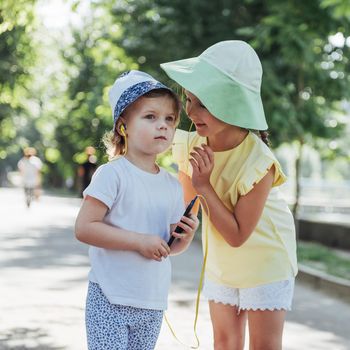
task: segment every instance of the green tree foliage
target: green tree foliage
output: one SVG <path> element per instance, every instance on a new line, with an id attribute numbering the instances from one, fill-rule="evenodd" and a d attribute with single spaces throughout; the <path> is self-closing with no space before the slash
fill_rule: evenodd
<path id="1" fill-rule="evenodd" d="M 35 50 L 31 39 L 31 35 L 34 29 L 34 18 L 33 11 L 36 0 L 9 0 L 0 2 L 0 109 L 0 159 L 11 158 L 18 151 L 18 147 L 14 141 L 21 126 L 17 117 L 25 111 L 26 100 L 28 96 L 27 85 L 31 78 L 29 74 L 29 70 L 35 63 Z M 4 171 L 5 163 L 3 160 L 0 166 L 0 172 Z"/>
<path id="2" fill-rule="evenodd" d="M 139 61 L 140 67 L 151 71 L 154 74 L 159 74 L 159 62 L 169 61 L 197 55 L 205 48 L 214 43 L 221 40 L 231 39 L 234 34 L 233 30 L 243 25 L 251 16 L 242 5 L 242 1 L 197 1 L 175 0 L 171 1 L 159 0 L 152 1 L 146 0 L 128 0 L 124 1 L 112 2 L 110 9 L 115 21 L 122 24 L 123 34 L 116 42 L 124 47 L 127 53 Z M 259 13 L 257 8 L 254 13 Z"/>
<path id="3" fill-rule="evenodd" d="M 16 86 L 24 83 L 27 77 L 28 69 L 32 64 L 33 60 L 33 53 L 31 45 L 30 36 L 31 25 L 33 21 L 33 14 L 32 12 L 34 1 L 3 1 L 0 5 L 0 57 L 1 61 L 0 70 L 0 121 L 11 115 L 11 109 L 18 106 L 18 96 L 13 96 Z"/>
<path id="4" fill-rule="evenodd" d="M 277 1 L 270 1 L 269 12 L 255 28 L 248 27 L 240 29 L 250 34 L 251 42 L 258 50 L 263 60 L 265 71 L 265 78 L 263 88 L 265 106 L 268 115 L 271 119 L 271 129 L 278 142 L 295 139 L 301 142 L 310 141 L 310 136 L 325 138 L 335 137 L 340 128 L 329 122 L 332 110 L 336 109 L 338 101 L 349 97 L 349 91 L 346 87 L 349 83 L 349 47 L 340 48 L 329 43 L 328 36 L 339 31 L 349 34 L 349 26 L 345 27 L 342 22 L 332 19 L 330 11 L 320 8 L 318 1 L 298 2 L 285 2 L 282 12 L 281 4 Z"/>
<path id="5" fill-rule="evenodd" d="M 340 19 L 350 20 L 350 2 L 347 0 L 322 0 L 321 2 L 320 0 L 321 8 L 328 9 L 332 12 L 332 16 L 335 18 Z"/>

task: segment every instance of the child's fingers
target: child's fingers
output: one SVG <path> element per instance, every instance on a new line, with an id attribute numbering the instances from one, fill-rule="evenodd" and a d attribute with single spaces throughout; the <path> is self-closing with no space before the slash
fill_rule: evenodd
<path id="1" fill-rule="evenodd" d="M 162 249 L 163 247 L 166 251 L 168 256 L 170 253 L 170 248 L 166 242 L 164 240 L 162 243 Z"/>
<path id="2" fill-rule="evenodd" d="M 189 230 L 188 229 L 188 225 L 185 223 L 181 221 L 176 225 L 181 228 L 185 231 Z"/>
<path id="3" fill-rule="evenodd" d="M 181 219 L 181 221 L 188 225 L 192 229 L 194 229 L 197 223 L 198 219 L 195 215 L 191 214 L 190 217 L 183 216 Z"/>
<path id="4" fill-rule="evenodd" d="M 153 253 L 152 255 L 152 259 L 157 261 L 161 261 L 162 259 L 162 255 L 158 250 L 157 248 Z"/>
<path id="5" fill-rule="evenodd" d="M 188 218 L 187 216 L 187 218 L 196 222 L 199 222 L 199 220 L 197 216 L 198 215 L 196 215 L 192 213 L 191 212 Z"/>
<path id="6" fill-rule="evenodd" d="M 192 235 L 193 231 L 191 230 L 188 232 L 178 233 L 174 232 L 173 235 L 174 237 L 182 240 L 186 240 L 192 237 Z"/>
<path id="7" fill-rule="evenodd" d="M 211 148 L 207 145 L 206 144 L 202 144 L 202 146 L 204 150 L 208 156 L 208 157 L 210 161 L 210 163 L 214 163 L 214 153 Z"/>
<path id="8" fill-rule="evenodd" d="M 211 161 L 210 160 L 209 155 L 206 150 L 199 147 L 194 147 L 195 151 L 199 154 L 204 163 L 205 166 L 208 167 L 211 165 Z"/>
<path id="9" fill-rule="evenodd" d="M 177 233 L 175 232 L 171 235 L 175 237 L 175 238 L 182 239 L 186 236 L 185 235 L 184 233 Z"/>
<path id="10" fill-rule="evenodd" d="M 162 246 L 163 247 L 161 247 L 154 252 L 154 256 L 157 261 L 160 261 L 163 257 L 166 258 L 167 258 L 169 254 L 166 248 Z"/>
<path id="11" fill-rule="evenodd" d="M 181 222 L 178 223 L 178 227 L 182 228 L 183 230 L 184 231 L 180 234 L 191 234 L 196 228 L 196 223 L 193 221 L 186 223 L 181 221 Z"/>
<path id="12" fill-rule="evenodd" d="M 199 153 L 205 161 L 206 165 L 210 165 L 213 161 L 214 163 L 214 153 L 210 147 L 208 145 L 202 144 L 202 148 L 197 146 L 194 147 L 195 151 Z"/>
<path id="13" fill-rule="evenodd" d="M 153 258 L 152 256 L 153 260 L 160 261 L 162 260 L 162 257 L 159 253 L 155 252 L 154 251 Z"/>
<path id="14" fill-rule="evenodd" d="M 191 221 L 192 219 L 193 226 L 191 226 L 193 230 L 196 230 L 198 228 L 199 224 L 199 220 L 197 216 L 193 214 L 191 214 L 190 217 Z"/>
<path id="15" fill-rule="evenodd" d="M 199 173 L 199 168 L 197 162 L 193 159 L 188 160 L 190 161 L 193 171 L 194 175 L 195 174 Z"/>
<path id="16" fill-rule="evenodd" d="M 205 163 L 202 157 L 199 153 L 194 152 L 190 152 L 190 154 L 196 161 L 200 170 L 205 168 Z"/>

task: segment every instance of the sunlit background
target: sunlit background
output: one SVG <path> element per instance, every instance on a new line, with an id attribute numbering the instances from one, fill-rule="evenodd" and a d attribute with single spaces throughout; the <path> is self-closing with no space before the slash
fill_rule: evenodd
<path id="1" fill-rule="evenodd" d="M 1 220 L 0 289 L 0 349 L 85 349 L 83 319 L 86 277 L 88 269 L 86 248 L 73 238 L 73 223 L 80 205 L 81 179 L 79 172 L 88 155 L 85 150 L 89 145 L 94 147 L 97 166 L 108 160 L 101 142 L 102 135 L 112 127 L 112 117 L 107 97 L 109 88 L 120 73 L 132 69 L 143 69 L 182 93 L 160 70 L 159 63 L 195 56 L 211 45 L 221 40 L 240 39 L 249 42 L 259 54 L 264 69 L 262 95 L 269 128 L 271 145 L 288 177 L 282 189 L 295 216 L 299 234 L 298 247 L 299 267 L 316 268 L 316 275 L 324 272 L 345 279 L 348 287 L 350 278 L 350 241 L 349 236 L 350 190 L 350 0 L 315 0 L 293 1 L 269 0 L 48 0 L 0 0 L 0 216 Z M 300 285 L 297 279 L 295 310 L 290 315 L 286 325 L 286 350 L 313 349 L 348 349 L 348 306 L 338 303 L 338 297 L 326 298 Z M 193 316 L 187 300 L 193 296 L 195 269 L 201 265 L 193 260 L 201 255 L 199 245 L 197 251 L 177 260 L 181 269 L 174 269 L 176 282 L 175 293 L 186 291 L 186 301 L 172 302 L 173 311 L 178 306 L 177 325 L 192 336 L 192 330 L 183 320 Z M 21 176 L 17 166 L 27 146 L 34 147 L 43 163 L 42 173 L 43 197 L 30 208 L 25 207 Z M 202 339 L 211 342 L 209 315 L 204 312 L 200 316 Z M 169 152 L 158 159 L 160 164 L 176 175 L 176 167 Z M 159 349 L 167 349 L 172 335 L 162 332 Z M 188 119 L 183 112 L 180 128 L 189 129 Z M 192 283 L 192 289 L 181 289 L 187 282 Z"/>

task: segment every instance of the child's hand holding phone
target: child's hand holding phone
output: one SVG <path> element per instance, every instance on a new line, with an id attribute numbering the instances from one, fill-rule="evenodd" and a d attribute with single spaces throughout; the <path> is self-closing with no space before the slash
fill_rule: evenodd
<path id="1" fill-rule="evenodd" d="M 198 217 L 190 213 L 198 197 L 196 196 L 189 204 L 186 209 L 183 216 L 171 236 L 168 242 L 168 246 L 170 247 L 172 243 L 173 243 L 175 239 L 179 239 L 184 241 L 188 243 L 192 240 L 195 232 L 198 227 L 199 223 Z"/>

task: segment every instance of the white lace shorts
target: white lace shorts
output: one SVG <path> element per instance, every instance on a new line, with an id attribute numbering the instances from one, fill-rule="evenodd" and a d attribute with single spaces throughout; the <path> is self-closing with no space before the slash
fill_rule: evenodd
<path id="1" fill-rule="evenodd" d="M 208 300 L 238 307 L 238 310 L 287 310 L 291 310 L 292 301 L 294 289 L 294 277 L 286 280 L 275 282 L 251 288 L 234 288 L 219 284 L 216 283 L 207 279 L 205 281 L 202 293 Z"/>

